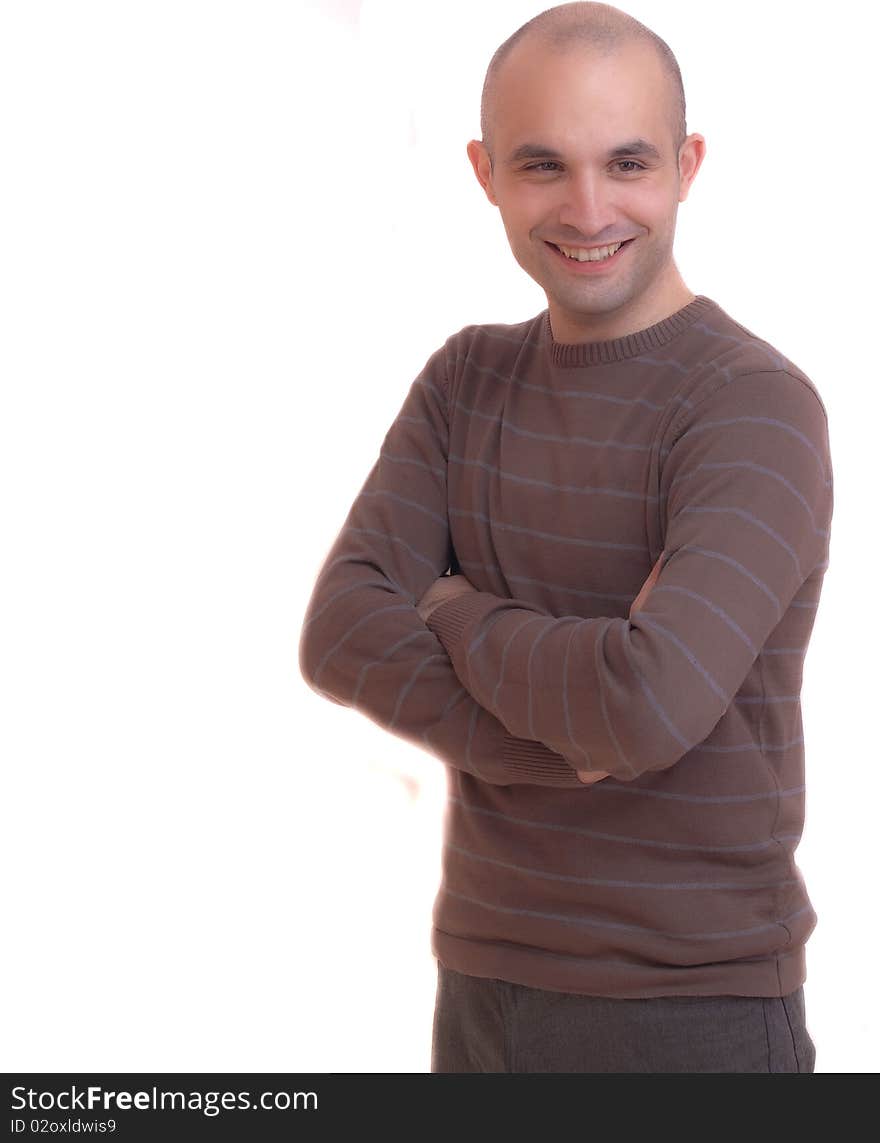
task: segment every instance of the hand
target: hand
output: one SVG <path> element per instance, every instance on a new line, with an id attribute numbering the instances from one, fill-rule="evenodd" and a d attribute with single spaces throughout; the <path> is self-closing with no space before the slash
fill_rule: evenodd
<path id="1" fill-rule="evenodd" d="M 637 611 L 643 607 L 651 590 L 659 577 L 666 554 L 664 550 L 658 558 L 630 608 L 629 616 L 630 620 Z M 576 770 L 577 777 L 584 785 L 590 785 L 610 776 L 608 772 L 598 771 Z"/>
<path id="2" fill-rule="evenodd" d="M 610 776 L 609 772 L 599 771 L 576 770 L 577 777 L 583 784 L 588 785 L 593 784 L 601 780 Z"/>
<path id="3" fill-rule="evenodd" d="M 664 550 L 658 558 L 648 577 L 642 586 L 636 598 L 630 608 L 629 617 L 631 618 L 639 609 L 643 607 L 651 590 L 659 577 L 666 554 Z"/>
<path id="4" fill-rule="evenodd" d="M 431 585 L 422 597 L 417 606 L 417 610 L 423 622 L 427 622 L 428 618 L 433 611 L 443 604 L 459 596 L 477 591 L 463 574 L 441 576 Z"/>

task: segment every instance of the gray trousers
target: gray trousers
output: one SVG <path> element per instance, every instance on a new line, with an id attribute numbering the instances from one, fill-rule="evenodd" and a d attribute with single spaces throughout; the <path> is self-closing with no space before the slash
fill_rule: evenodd
<path id="1" fill-rule="evenodd" d="M 782 998 L 724 996 L 617 999 L 542 990 L 505 981 L 468 976 L 449 969 L 438 961 L 438 978 L 433 1027 L 431 1072 L 560 1073 L 813 1073 L 816 1050 L 806 1027 L 803 987 Z"/>

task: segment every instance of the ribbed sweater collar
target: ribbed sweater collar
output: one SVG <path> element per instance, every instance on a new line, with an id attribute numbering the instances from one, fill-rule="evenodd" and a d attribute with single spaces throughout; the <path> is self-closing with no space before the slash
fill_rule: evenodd
<path id="1" fill-rule="evenodd" d="M 602 341 L 579 343 L 564 343 L 553 340 L 548 310 L 544 312 L 541 327 L 541 336 L 549 350 L 553 364 L 560 367 L 580 367 L 621 361 L 664 345 L 700 317 L 717 308 L 717 304 L 705 295 L 698 295 L 690 303 L 666 318 L 651 326 L 620 338 Z"/>

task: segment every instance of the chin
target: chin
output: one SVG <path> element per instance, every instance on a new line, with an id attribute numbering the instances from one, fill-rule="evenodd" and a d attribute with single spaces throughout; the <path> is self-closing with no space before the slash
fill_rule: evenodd
<path id="1" fill-rule="evenodd" d="M 556 305 L 574 315 L 591 316 L 607 314 L 621 309 L 633 301 L 634 295 L 631 290 L 610 283 L 604 286 L 597 283 L 591 290 L 577 293 L 554 293 L 548 290 L 548 299 L 552 297 Z"/>

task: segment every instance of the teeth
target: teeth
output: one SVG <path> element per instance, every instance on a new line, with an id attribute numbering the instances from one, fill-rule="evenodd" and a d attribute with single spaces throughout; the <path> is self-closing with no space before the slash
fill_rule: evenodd
<path id="1" fill-rule="evenodd" d="M 587 261 L 599 261 L 611 256 L 618 250 L 623 243 L 616 243 L 618 244 L 586 250 L 582 248 L 576 248 L 559 245 L 559 249 L 569 258 L 582 262 Z"/>

